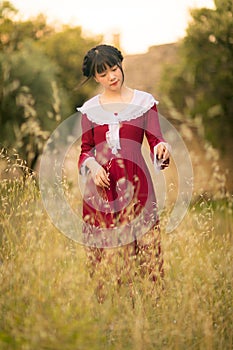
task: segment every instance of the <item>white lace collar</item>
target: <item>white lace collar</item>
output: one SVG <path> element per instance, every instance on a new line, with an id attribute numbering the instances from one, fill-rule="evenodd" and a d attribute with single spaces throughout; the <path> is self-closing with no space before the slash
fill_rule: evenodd
<path id="1" fill-rule="evenodd" d="M 100 94 L 97 95 L 85 102 L 82 106 L 77 108 L 77 110 L 86 115 L 89 120 L 99 125 L 108 124 L 116 124 L 123 121 L 128 121 L 137 118 L 141 116 L 151 108 L 154 104 L 158 104 L 158 101 L 154 99 L 152 95 L 146 92 L 140 91 L 135 89 L 131 103 L 113 103 L 105 106 L 111 107 L 110 109 L 114 111 L 114 109 L 119 112 L 115 113 L 107 110 L 100 102 Z"/>

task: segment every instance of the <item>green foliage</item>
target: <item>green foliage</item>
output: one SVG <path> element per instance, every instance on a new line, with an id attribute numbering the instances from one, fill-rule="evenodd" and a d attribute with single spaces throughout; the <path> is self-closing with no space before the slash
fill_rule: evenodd
<path id="1" fill-rule="evenodd" d="M 2 1 L 4 2 L 0 2 L 0 51 L 6 51 L 10 52 L 21 49 L 21 45 L 25 39 L 31 39 L 35 41 L 38 41 L 52 33 L 54 30 L 52 27 L 47 25 L 46 18 L 43 14 L 39 15 L 33 20 L 19 21 L 16 16 L 18 12 L 11 3 L 7 1 Z"/>
<path id="2" fill-rule="evenodd" d="M 171 70 L 167 71 L 164 78 L 166 82 L 163 87 L 177 108 L 183 113 L 192 117 L 202 118 L 205 129 L 205 136 L 213 145 L 221 148 L 226 140 L 233 136 L 233 101 L 232 97 L 233 83 L 233 4 L 231 0 L 225 0 L 223 1 L 216 1 L 216 9 L 195 9 L 191 11 L 192 19 L 187 29 L 187 34 L 180 47 L 180 59 L 179 64 Z"/>
<path id="3" fill-rule="evenodd" d="M 82 37 L 82 32 L 81 27 L 76 27 L 64 26 L 61 31 L 53 33 L 51 36 L 45 38 L 41 42 L 46 53 L 56 64 L 58 67 L 58 76 L 60 84 L 65 90 L 69 92 L 70 103 L 74 112 L 77 106 L 83 103 L 94 88 L 96 86 L 94 82 L 90 82 L 87 86 L 80 87 L 80 83 L 83 81 L 82 70 L 81 71 L 84 54 L 91 48 L 96 45 L 101 41 L 101 37 L 93 38 L 86 38 Z"/>
<path id="4" fill-rule="evenodd" d="M 54 107 L 55 101 L 54 88 L 56 85 L 56 70 L 51 62 L 32 41 L 24 41 L 23 45 L 20 51 L 15 51 L 10 54 L 4 52 L 0 56 L 0 73 L 1 77 L 0 90 L 0 120 L 1 126 L 0 133 L 1 141 L 5 147 L 16 147 L 27 161 L 30 166 L 35 164 L 34 157 L 37 158 L 43 146 L 39 141 L 45 141 L 48 136 L 48 131 L 52 131 L 59 121 L 67 108 L 65 95 L 60 88 L 58 96 L 60 102 L 62 98 L 63 104 L 59 103 L 59 106 Z M 28 148 L 34 149 L 34 155 L 29 151 Z M 24 127 L 27 123 L 28 127 Z"/>
<path id="5" fill-rule="evenodd" d="M 46 19 L 42 14 L 33 19 L 22 21 L 17 19 L 18 12 L 10 2 L 1 0 L 0 5 L 0 126 L 0 134 L 1 142 L 4 147 L 13 147 L 18 150 L 29 166 L 34 166 L 37 158 L 42 150 L 45 141 L 58 123 L 76 111 L 75 107 L 82 104 L 93 90 L 93 84 L 74 90 L 82 80 L 82 73 L 81 68 L 83 56 L 88 49 L 99 42 L 100 38 L 91 39 L 83 38 L 80 26 L 73 28 L 65 26 L 58 32 L 46 23 Z"/>

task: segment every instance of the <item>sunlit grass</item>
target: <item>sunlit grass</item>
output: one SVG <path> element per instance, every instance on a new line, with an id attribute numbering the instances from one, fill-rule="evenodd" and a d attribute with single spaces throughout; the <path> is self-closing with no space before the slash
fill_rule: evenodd
<path id="1" fill-rule="evenodd" d="M 152 282 L 137 274 L 130 283 L 127 274 L 122 273 L 124 283 L 119 287 L 117 281 L 116 266 L 126 266 L 117 249 L 111 251 L 111 264 L 107 258 L 96 268 L 96 272 L 91 279 L 87 266 L 85 249 L 58 232 L 51 222 L 43 208 L 36 182 L 29 173 L 21 177 L 1 181 L 0 290 L 0 349 L 60 350 L 73 349 L 136 349 L 175 349 L 179 350 L 196 349 L 233 349 L 233 291 L 233 264 L 232 202 L 230 198 L 220 201 L 212 201 L 201 197 L 192 207 L 182 223 L 175 231 L 169 234 L 165 233 L 166 214 L 162 215 L 161 223 L 165 273 L 163 291 L 159 285 L 152 291 Z M 103 281 L 104 302 L 99 304 L 96 293 L 100 281 Z M 130 271 L 132 277 L 135 271 Z"/>

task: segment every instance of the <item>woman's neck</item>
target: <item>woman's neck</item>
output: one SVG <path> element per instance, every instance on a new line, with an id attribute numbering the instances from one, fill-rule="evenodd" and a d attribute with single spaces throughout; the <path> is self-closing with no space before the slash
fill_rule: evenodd
<path id="1" fill-rule="evenodd" d="M 100 99 L 102 104 L 109 103 L 128 103 L 132 100 L 133 94 L 133 90 L 123 85 L 120 89 L 116 91 L 104 90 L 104 92 L 100 95 Z"/>

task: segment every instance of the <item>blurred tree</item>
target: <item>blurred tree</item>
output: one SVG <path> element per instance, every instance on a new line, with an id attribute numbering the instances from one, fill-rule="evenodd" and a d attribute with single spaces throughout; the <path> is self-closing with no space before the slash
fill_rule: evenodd
<path id="1" fill-rule="evenodd" d="M 192 19 L 187 29 L 187 34 L 182 43 L 180 49 L 180 59 L 179 64 L 175 67 L 170 67 L 165 73 L 162 85 L 163 92 L 168 94 L 177 109 L 185 115 L 189 115 L 194 118 L 202 118 L 205 137 L 216 147 L 223 149 L 226 138 L 229 140 L 233 135 L 233 100 L 232 96 L 233 86 L 233 4 L 232 0 L 215 0 L 216 9 L 206 9 L 208 8 L 194 9 L 191 11 Z"/>
<path id="2" fill-rule="evenodd" d="M 75 87 L 82 81 L 81 70 L 82 60 L 85 53 L 90 47 L 96 44 L 100 40 L 83 38 L 80 27 L 73 28 L 65 26 L 57 33 L 54 28 L 47 25 L 46 19 L 43 15 L 24 21 L 18 20 L 18 12 L 9 1 L 0 1 L 0 8 L 0 134 L 1 144 L 6 147 L 16 147 L 27 161 L 29 166 L 33 167 L 47 137 L 60 121 L 76 111 L 75 107 L 87 99 L 94 86 L 90 84 L 75 92 Z"/>
<path id="3" fill-rule="evenodd" d="M 77 106 L 82 104 L 93 91 L 96 87 L 95 81 L 91 81 L 86 85 L 80 87 L 80 83 L 83 81 L 82 70 L 82 63 L 84 56 L 89 49 L 102 41 L 102 37 L 90 38 L 83 38 L 81 27 L 71 27 L 66 25 L 58 32 L 54 33 L 48 37 L 45 37 L 41 42 L 48 56 L 57 64 L 59 72 L 58 75 L 61 85 L 69 94 L 70 102 L 73 112 Z"/>
<path id="4" fill-rule="evenodd" d="M 35 151 L 33 156 L 38 157 L 38 152 L 42 149 L 41 142 L 45 140 L 46 131 L 52 131 L 61 119 L 61 115 L 64 115 L 68 109 L 67 100 L 65 92 L 61 89 L 57 92 L 56 73 L 56 69 L 49 59 L 34 42 L 29 40 L 24 42 L 20 51 L 9 52 L 0 53 L 0 137 L 2 145 L 6 147 L 12 146 L 18 149 L 23 157 L 27 160 L 29 165 L 34 165 L 35 161 L 30 152 L 30 162 L 28 150 L 30 142 Z M 26 124 L 31 126 L 28 128 L 25 127 Z"/>
<path id="5" fill-rule="evenodd" d="M 10 52 L 21 49 L 22 44 L 25 39 L 29 38 L 35 41 L 38 41 L 54 32 L 53 28 L 47 24 L 45 15 L 41 14 L 32 20 L 22 21 L 17 20 L 18 10 L 8 1 L 2 1 L 0 4 L 0 51 Z"/>

